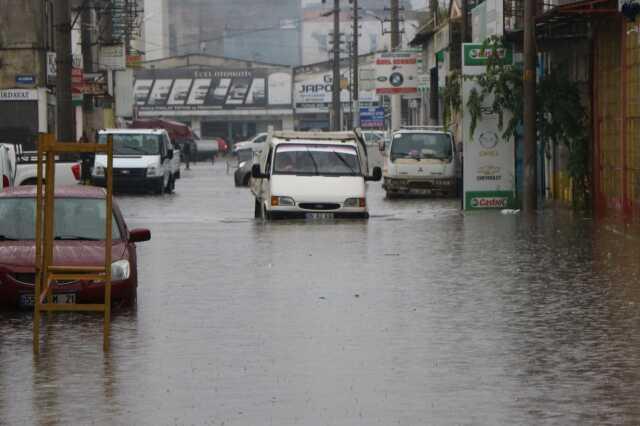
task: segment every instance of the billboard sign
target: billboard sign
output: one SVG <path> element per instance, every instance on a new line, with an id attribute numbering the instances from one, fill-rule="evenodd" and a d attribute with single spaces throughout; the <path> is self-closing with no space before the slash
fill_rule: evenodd
<path id="1" fill-rule="evenodd" d="M 122 70 L 126 68 L 127 60 L 124 45 L 122 44 L 115 44 L 111 45 L 101 45 L 99 53 L 99 68 L 102 70 Z"/>
<path id="2" fill-rule="evenodd" d="M 296 75 L 296 80 L 294 84 L 294 94 L 293 92 L 294 103 L 297 109 L 322 109 L 327 111 L 332 101 L 332 92 L 333 72 L 326 72 L 304 73 Z M 348 78 L 348 70 L 341 70 L 341 90 L 340 97 L 342 103 L 349 103 L 351 99 L 350 96 L 350 86 Z M 359 91 L 359 102 L 378 102 L 378 97 L 374 90 L 367 90 L 366 84 L 362 85 Z"/>
<path id="3" fill-rule="evenodd" d="M 412 51 L 402 51 L 398 52 L 390 52 L 380 53 L 376 55 L 375 65 L 376 71 L 376 94 L 402 94 L 417 93 L 419 84 L 418 70 L 422 65 L 422 61 L 419 57 L 419 53 Z"/>
<path id="4" fill-rule="evenodd" d="M 52 85 L 56 84 L 57 72 L 57 56 L 56 52 L 47 52 L 46 56 L 47 66 L 47 84 Z M 72 54 L 72 69 L 83 69 L 83 59 L 82 55 L 78 54 Z"/>
<path id="5" fill-rule="evenodd" d="M 385 111 L 384 107 L 369 107 L 365 108 L 360 108 L 360 127 L 365 128 L 384 128 L 385 122 Z"/>
<path id="6" fill-rule="evenodd" d="M 170 70 L 140 70 L 135 72 L 134 95 L 135 103 L 140 111 L 151 110 L 157 111 L 188 110 L 251 109 L 266 108 L 273 106 L 290 106 L 292 102 L 291 95 L 291 73 L 279 71 L 275 72 L 262 69 L 235 70 L 221 69 L 202 69 L 194 70 L 172 69 Z"/>
<path id="7" fill-rule="evenodd" d="M 463 107 L 464 177 L 464 210 L 471 210 L 514 208 L 516 196 L 515 161 L 514 141 L 512 137 L 506 139 L 502 137 L 503 131 L 498 128 L 498 115 L 483 113 L 479 119 L 473 136 L 470 131 L 471 117 L 466 105 L 473 89 L 481 90 L 474 79 L 465 78 L 462 85 L 463 99 L 462 103 Z M 464 43 L 463 48 L 463 75 L 468 76 L 481 75 L 486 72 L 486 49 L 482 49 L 482 44 L 474 44 Z M 510 50 L 502 52 L 503 58 L 512 60 L 513 56 Z M 490 108 L 493 100 L 489 95 L 484 101 L 486 109 Z M 510 120 L 510 116 L 505 111 L 504 118 L 505 123 Z"/>

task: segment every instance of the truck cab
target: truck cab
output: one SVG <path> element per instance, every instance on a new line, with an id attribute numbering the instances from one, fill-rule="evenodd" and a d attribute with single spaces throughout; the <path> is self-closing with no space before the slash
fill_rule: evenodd
<path id="1" fill-rule="evenodd" d="M 252 165 L 252 190 L 255 200 L 255 217 L 265 219 L 288 218 L 322 219 L 345 218 L 369 218 L 369 213 L 366 193 L 368 181 L 380 181 L 382 173 L 379 167 L 375 167 L 370 176 L 366 147 L 363 138 L 356 132 L 277 132 L 269 134 L 257 163 Z"/>
<path id="2" fill-rule="evenodd" d="M 107 129 L 99 132 L 98 143 L 106 145 L 108 136 L 113 136 L 113 180 L 115 188 L 145 189 L 160 194 L 173 191 L 175 187 L 176 173 L 174 161 L 175 155 L 173 146 L 166 130 L 162 129 Z M 105 172 L 107 165 L 107 156 L 99 153 L 95 158 L 95 163 L 92 173 L 92 184 L 99 186 L 105 186 Z"/>
<path id="3" fill-rule="evenodd" d="M 380 148 L 386 151 L 383 174 L 384 179 L 383 186 L 389 199 L 401 195 L 430 195 L 453 196 L 457 195 L 457 188 L 459 167 L 453 135 L 440 127 L 412 127 L 402 129 L 393 133 L 390 141 Z"/>

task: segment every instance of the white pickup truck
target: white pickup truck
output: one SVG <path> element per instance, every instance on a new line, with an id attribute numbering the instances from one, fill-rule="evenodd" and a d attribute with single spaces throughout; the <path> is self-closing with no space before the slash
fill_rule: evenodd
<path id="1" fill-rule="evenodd" d="M 26 185 L 35 185 L 37 182 L 37 153 L 32 151 L 22 151 L 20 145 L 15 145 L 17 162 L 16 165 L 14 182 L 15 186 Z M 80 163 L 77 161 L 63 161 L 56 159 L 55 168 L 56 166 L 55 181 L 56 186 L 65 186 L 78 184 L 80 176 Z M 43 167 L 43 178 L 47 168 Z"/>

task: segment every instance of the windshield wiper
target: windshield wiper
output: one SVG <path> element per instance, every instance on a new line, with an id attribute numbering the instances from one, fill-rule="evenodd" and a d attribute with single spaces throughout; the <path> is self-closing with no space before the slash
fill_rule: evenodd
<path id="1" fill-rule="evenodd" d="M 145 150 L 139 147 L 133 146 L 123 146 L 122 149 L 128 149 L 136 152 L 143 155 L 153 155 L 151 154 L 150 154 Z M 131 155 L 129 154 L 116 154 L 119 155 Z"/>
<path id="2" fill-rule="evenodd" d="M 5 236 L 6 235 L 0 235 L 0 241 L 18 241 L 18 239 Z"/>
<path id="3" fill-rule="evenodd" d="M 319 171 L 317 163 L 314 158 L 313 155 L 309 150 L 307 147 L 306 151 L 310 157 L 313 164 L 314 166 L 316 176 L 317 175 L 319 174 Z"/>
<path id="4" fill-rule="evenodd" d="M 347 166 L 353 175 L 356 175 L 357 173 L 355 169 L 344 159 L 342 155 L 335 151 L 332 151 L 332 153 L 336 155 L 336 156 L 341 162 Z"/>
<path id="5" fill-rule="evenodd" d="M 79 236 L 71 235 L 67 235 L 63 236 L 56 236 L 55 239 L 59 241 L 64 240 L 68 240 L 87 241 L 102 241 L 100 240 L 102 239 Z"/>

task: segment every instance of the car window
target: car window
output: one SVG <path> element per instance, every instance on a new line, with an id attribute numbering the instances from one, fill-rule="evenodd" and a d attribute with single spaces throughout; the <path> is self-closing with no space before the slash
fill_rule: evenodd
<path id="1" fill-rule="evenodd" d="M 82 198 L 56 198 L 55 203 L 55 219 L 54 238 L 61 240 L 104 240 L 106 223 L 106 204 L 104 199 Z M 0 239 L 11 240 L 35 240 L 36 213 L 35 201 L 32 197 L 0 198 Z M 116 215 L 112 213 L 112 240 L 121 240 L 121 234 Z"/>
<path id="2" fill-rule="evenodd" d="M 274 174 L 293 174 L 316 175 L 351 176 L 356 176 L 361 175 L 361 170 L 357 152 L 353 146 L 302 144 L 284 144 L 278 146 L 275 157 L 274 169 L 273 170 Z"/>
<path id="3" fill-rule="evenodd" d="M 258 137 L 254 140 L 254 143 L 264 143 L 266 141 L 267 137 L 267 135 L 263 135 Z"/>
<path id="4" fill-rule="evenodd" d="M 265 173 L 268 173 L 268 175 L 271 171 L 272 156 L 273 152 L 273 148 L 270 148 L 268 153 L 266 162 L 265 167 Z"/>
<path id="5" fill-rule="evenodd" d="M 113 134 L 113 145 L 114 155 L 156 155 L 160 153 L 164 144 L 161 137 L 158 135 L 136 133 L 126 134 L 118 133 L 120 134 Z M 101 144 L 106 144 L 108 135 L 103 133 L 104 134 L 100 134 L 98 142 Z"/>
<path id="6" fill-rule="evenodd" d="M 399 133 L 394 135 L 390 152 L 391 160 L 399 158 L 412 158 L 419 159 L 432 158 L 446 160 L 450 160 L 453 152 L 451 136 L 443 133 Z"/>

